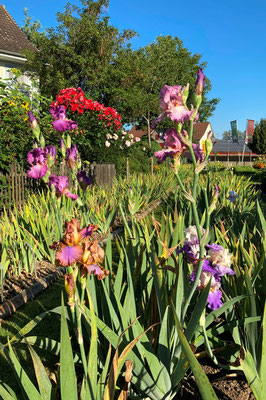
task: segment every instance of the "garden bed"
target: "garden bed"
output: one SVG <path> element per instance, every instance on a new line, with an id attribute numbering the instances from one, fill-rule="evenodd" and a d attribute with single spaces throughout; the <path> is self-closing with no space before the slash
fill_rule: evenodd
<path id="1" fill-rule="evenodd" d="M 218 399 L 225 400 L 255 400 L 255 397 L 252 392 L 243 374 L 237 374 L 233 370 L 232 372 L 220 369 L 212 366 L 209 359 L 205 359 L 207 360 L 202 360 L 201 365 L 203 369 L 211 383 L 217 395 Z M 176 398 L 181 398 L 187 400 L 193 399 L 197 400 L 201 400 L 202 398 L 200 395 L 198 388 L 196 384 L 195 378 L 190 372 L 182 381 L 181 392 Z"/>
<path id="2" fill-rule="evenodd" d="M 24 305 L 30 300 L 34 298 L 52 283 L 60 277 L 62 277 L 65 271 L 65 267 L 60 267 L 58 268 L 46 261 L 40 261 L 42 262 L 37 262 L 34 274 L 24 271 L 18 276 L 10 276 L 4 280 L 3 289 L 3 294 L 0 305 L 0 319 L 8 317 L 11 315 Z"/>

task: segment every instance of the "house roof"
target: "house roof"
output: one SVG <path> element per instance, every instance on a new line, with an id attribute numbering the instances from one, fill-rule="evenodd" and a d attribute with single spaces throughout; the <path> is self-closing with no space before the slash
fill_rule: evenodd
<path id="1" fill-rule="evenodd" d="M 217 139 L 213 146 L 212 153 L 210 154 L 219 153 L 242 153 L 245 142 L 245 140 L 240 140 L 236 143 L 229 140 L 225 140 L 223 139 L 221 140 Z M 245 153 L 252 153 L 248 146 L 246 144 L 245 149 Z"/>
<path id="2" fill-rule="evenodd" d="M 20 56 L 22 55 L 23 50 L 37 51 L 36 47 L 28 40 L 26 36 L 11 16 L 3 5 L 0 5 L 0 52 L 11 54 L 14 54 Z"/>
<path id="3" fill-rule="evenodd" d="M 196 140 L 200 140 L 205 133 L 208 127 L 212 130 L 212 128 L 210 122 L 197 122 L 194 126 L 193 135 L 193 139 Z"/>
<path id="4" fill-rule="evenodd" d="M 136 125 L 134 125 L 131 129 L 129 133 L 134 135 L 134 137 L 138 137 L 140 138 L 148 134 L 146 133 L 148 132 L 143 131 L 145 130 L 136 129 Z"/>

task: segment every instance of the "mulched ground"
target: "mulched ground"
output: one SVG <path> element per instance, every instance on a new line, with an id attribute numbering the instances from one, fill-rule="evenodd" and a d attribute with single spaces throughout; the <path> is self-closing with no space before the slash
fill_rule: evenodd
<path id="1" fill-rule="evenodd" d="M 44 278 L 48 275 L 56 271 L 57 268 L 52 264 L 46 261 L 36 262 L 36 275 L 24 272 L 23 272 L 18 276 L 12 275 L 11 271 L 8 277 L 5 277 L 4 281 L 3 292 L 3 302 L 9 300 L 26 289 L 30 287 L 36 283 L 42 278 Z M 2 304 L 2 300 L 0 297 L 0 305 Z"/>
<path id="2" fill-rule="evenodd" d="M 255 397 L 252 392 L 244 376 L 245 375 L 238 375 L 231 371 L 227 371 L 216 368 L 210 365 L 211 361 L 207 360 L 201 360 L 201 365 L 212 385 L 214 389 L 219 400 L 255 400 Z M 198 400 L 202 399 L 196 384 L 195 379 L 191 373 L 183 379 L 182 384 L 181 393 L 175 399 L 181 398 L 187 400 L 193 399 Z"/>

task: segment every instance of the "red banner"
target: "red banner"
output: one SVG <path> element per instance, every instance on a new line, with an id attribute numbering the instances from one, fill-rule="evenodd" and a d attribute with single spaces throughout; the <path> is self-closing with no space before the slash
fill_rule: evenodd
<path id="1" fill-rule="evenodd" d="M 254 127 L 255 121 L 253 120 L 249 120 L 248 118 L 247 122 L 246 135 L 246 143 L 247 143 L 251 142 L 253 137 L 254 131 Z"/>

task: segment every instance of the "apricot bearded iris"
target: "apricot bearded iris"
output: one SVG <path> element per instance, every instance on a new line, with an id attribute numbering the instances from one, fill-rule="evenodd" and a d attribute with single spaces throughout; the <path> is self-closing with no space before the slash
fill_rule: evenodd
<path id="1" fill-rule="evenodd" d="M 75 218 L 70 221 L 65 221 L 65 229 L 63 239 L 59 242 L 54 242 L 50 248 L 57 249 L 56 256 L 56 261 L 57 265 L 68 266 L 78 265 L 83 276 L 89 274 L 96 275 L 98 279 L 102 279 L 110 273 L 103 268 L 104 256 L 104 250 L 99 246 L 98 242 L 92 240 L 92 235 L 98 226 L 91 224 L 81 230 L 79 221 Z"/>

